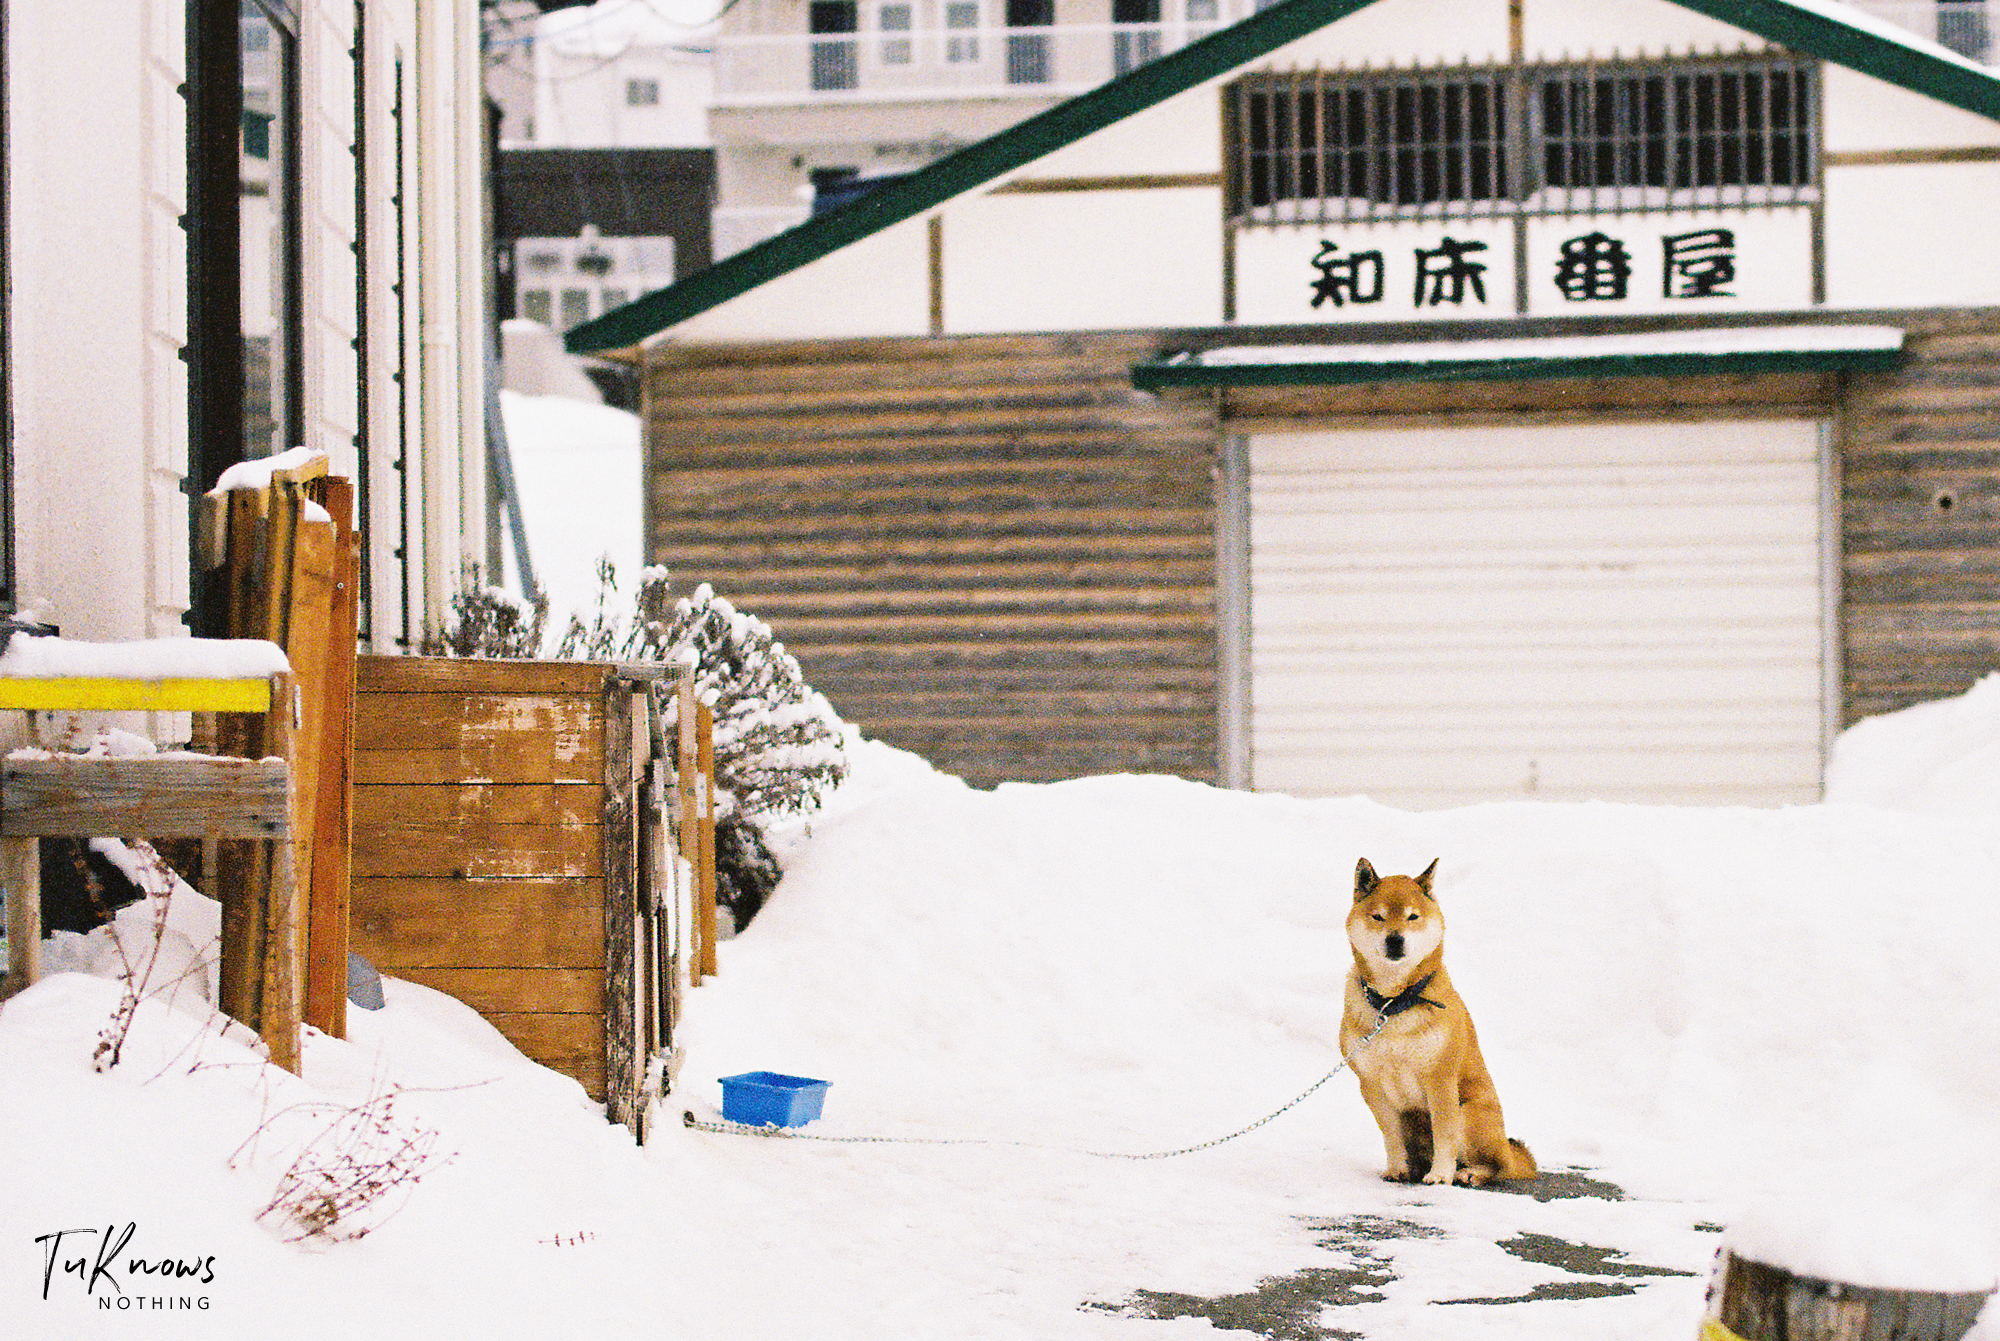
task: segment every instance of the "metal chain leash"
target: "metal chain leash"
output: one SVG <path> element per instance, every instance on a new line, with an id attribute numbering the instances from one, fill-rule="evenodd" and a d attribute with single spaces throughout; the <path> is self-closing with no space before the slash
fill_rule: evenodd
<path id="1" fill-rule="evenodd" d="M 1101 1158 L 1146 1161 L 1173 1158 L 1220 1146 L 1257 1130 L 1302 1103 L 1352 1064 L 1353 1052 L 1346 1052 L 1337 1066 L 1284 1106 L 1232 1133 L 1199 1144 L 1166 1151 L 1139 1153 L 1103 1151 L 1038 1142 L 992 1138 L 940 1138 L 861 1136 L 835 1136 L 797 1132 L 771 1125 L 758 1127 L 726 1121 L 708 1122 L 698 1120 L 691 1111 L 683 1111 L 683 1124 L 687 1128 L 718 1133 L 826 1143 L 867 1144 L 983 1145 L 1046 1150 Z M 1379 1011 L 1373 1029 L 1355 1045 L 1355 1051 L 1372 1043 L 1387 1025 L 1389 1017 Z"/>

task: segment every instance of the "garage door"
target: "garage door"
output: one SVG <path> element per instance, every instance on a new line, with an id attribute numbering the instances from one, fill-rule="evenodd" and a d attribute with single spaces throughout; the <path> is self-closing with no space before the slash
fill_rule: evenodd
<path id="1" fill-rule="evenodd" d="M 1813 422 L 1751 422 L 1346 432 L 1259 436 L 1248 439 L 1249 756 L 1254 787 L 1309 796 L 1362 794 L 1411 810 L 1506 799 L 1769 805 L 1818 799 L 1825 727 L 1821 430 Z"/>

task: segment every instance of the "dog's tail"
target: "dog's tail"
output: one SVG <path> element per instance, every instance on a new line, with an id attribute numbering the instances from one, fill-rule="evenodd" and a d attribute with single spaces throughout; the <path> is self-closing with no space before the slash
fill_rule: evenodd
<path id="1" fill-rule="evenodd" d="M 1502 1152 L 1497 1178 L 1508 1180 L 1523 1180 L 1537 1178 L 1539 1170 L 1532 1153 L 1523 1143 L 1516 1139 L 1509 1138 Z"/>

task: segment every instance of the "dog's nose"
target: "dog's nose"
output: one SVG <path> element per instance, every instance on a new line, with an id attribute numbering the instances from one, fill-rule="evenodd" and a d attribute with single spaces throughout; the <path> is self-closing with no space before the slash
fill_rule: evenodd
<path id="1" fill-rule="evenodd" d="M 1403 957 L 1405 950 L 1404 939 L 1401 933 L 1389 933 L 1385 939 L 1385 955 L 1392 960 L 1397 960 Z"/>

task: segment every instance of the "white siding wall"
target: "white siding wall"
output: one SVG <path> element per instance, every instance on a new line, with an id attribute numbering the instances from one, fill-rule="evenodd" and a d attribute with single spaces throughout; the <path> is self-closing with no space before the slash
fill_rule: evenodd
<path id="1" fill-rule="evenodd" d="M 186 575 L 158 559 L 159 545 L 184 545 L 185 371 L 177 356 L 184 329 L 185 268 L 177 224 L 183 180 L 157 164 L 163 149 L 182 157 L 180 13 L 174 0 L 92 0 L 86 4 L 11 5 L 12 227 L 16 526 L 19 589 L 26 600 L 46 599 L 65 630 L 84 637 L 133 638 L 171 631 L 186 603 Z M 93 79 L 77 78 L 78 34 L 89 33 Z"/>
<path id="2" fill-rule="evenodd" d="M 10 7 L 12 325 L 17 573 L 24 602 L 44 598 L 68 635 L 106 640 L 179 635 L 188 601 L 186 287 L 185 0 L 14 0 Z M 481 426 L 483 270 L 478 203 L 480 133 L 475 7 L 467 3 L 371 0 L 368 78 L 370 239 L 376 259 L 369 300 L 374 576 L 384 641 L 401 631 L 394 551 L 405 532 L 394 470 L 398 427 L 406 427 L 418 523 L 410 528 L 420 604 L 413 624 L 442 615 L 463 554 L 481 552 L 484 517 Z M 303 0 L 299 7 L 304 440 L 352 474 L 359 423 L 353 0 Z M 406 58 L 406 249 L 428 248 L 421 292 L 410 287 L 406 396 L 426 387 L 430 415 L 397 412 L 395 304 L 389 294 L 395 250 L 391 106 L 397 51 Z"/>
<path id="3" fill-rule="evenodd" d="M 1251 768 L 1255 787 L 1304 795 L 1362 794 L 1411 810 L 1506 799 L 1609 800 L 1713 805 L 1806 802 L 1817 799 L 1823 735 L 1819 428 L 1813 424 L 1758 422 L 1348 432 L 1260 437 L 1250 440 Z"/>

